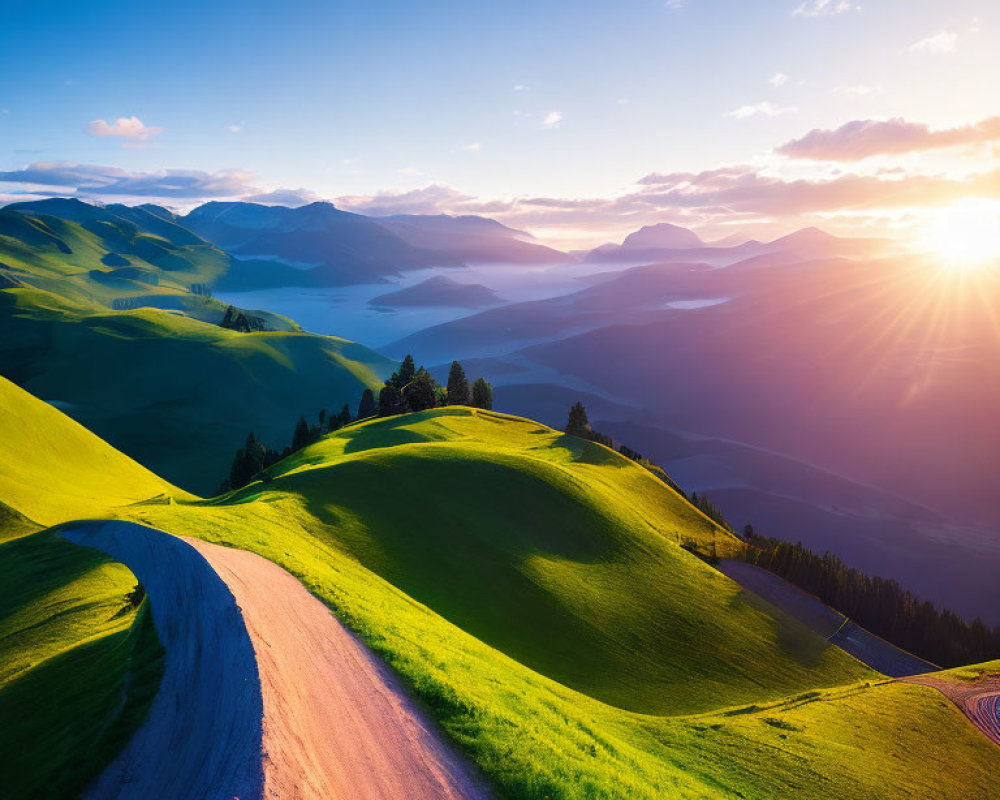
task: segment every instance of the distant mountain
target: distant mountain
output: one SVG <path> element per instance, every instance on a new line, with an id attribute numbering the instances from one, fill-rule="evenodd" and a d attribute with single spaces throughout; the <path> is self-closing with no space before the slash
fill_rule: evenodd
<path id="1" fill-rule="evenodd" d="M 584 255 L 584 260 L 590 262 L 627 263 L 645 263 L 687 261 L 701 261 L 718 266 L 731 264 L 764 255 L 784 255 L 800 261 L 845 256 L 851 257 L 870 254 L 884 248 L 884 242 L 876 239 L 850 238 L 837 237 L 814 227 L 806 228 L 765 243 L 754 240 L 747 240 L 734 234 L 718 242 L 705 243 L 691 231 L 665 223 L 647 226 L 627 236 L 621 245 L 611 244 L 602 245 Z"/>
<path id="2" fill-rule="evenodd" d="M 502 301 L 493 290 L 481 284 L 463 284 L 444 276 L 435 276 L 414 286 L 380 295 L 372 299 L 370 303 L 377 306 L 408 307 L 424 306 L 428 307 L 443 306 L 465 308 L 477 308 L 496 304 Z"/>
<path id="3" fill-rule="evenodd" d="M 205 240 L 176 222 L 176 218 L 166 209 L 154 205 L 130 206 L 119 204 L 99 206 L 72 198 L 53 198 L 43 200 L 10 204 L 4 207 L 3 211 L 20 213 L 32 216 L 49 216 L 74 222 L 103 239 L 121 241 L 125 238 L 132 238 L 141 233 L 150 234 L 161 238 L 174 245 L 207 245 Z"/>
<path id="4" fill-rule="evenodd" d="M 324 286 L 374 282 L 410 270 L 434 266 L 455 267 L 462 266 L 462 260 L 451 254 L 413 246 L 382 225 L 367 217 L 338 209 L 330 203 L 314 203 L 298 208 L 238 202 L 208 202 L 180 219 L 184 225 L 235 256 L 245 259 L 269 260 L 298 268 L 296 272 L 281 269 L 281 284 Z"/>
<path id="5" fill-rule="evenodd" d="M 489 263 L 554 264 L 568 263 L 574 260 L 570 255 L 530 241 L 530 234 L 507 227 L 494 220 L 478 216 L 420 215 L 395 215 L 373 219 L 411 245 L 448 254 L 467 262 Z"/>
<path id="6" fill-rule="evenodd" d="M 626 237 L 622 244 L 622 248 L 626 250 L 665 249 L 690 249 L 703 246 L 703 242 L 695 233 L 685 228 L 668 223 L 660 223 L 653 225 L 645 226 Z"/>

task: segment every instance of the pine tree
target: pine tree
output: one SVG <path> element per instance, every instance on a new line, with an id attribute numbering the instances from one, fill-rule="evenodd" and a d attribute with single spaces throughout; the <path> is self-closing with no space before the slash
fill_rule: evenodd
<path id="1" fill-rule="evenodd" d="M 377 411 L 374 394 L 370 388 L 365 388 L 362 394 L 357 413 L 357 419 L 364 419 L 375 415 Z"/>
<path id="2" fill-rule="evenodd" d="M 471 405 L 475 407 L 490 410 L 493 408 L 493 392 L 492 385 L 484 379 L 480 377 L 473 383 L 472 392 Z"/>
<path id="3" fill-rule="evenodd" d="M 397 388 L 401 390 L 409 383 L 413 380 L 416 372 L 415 363 L 411 354 L 407 354 L 404 358 L 398 371 L 393 373 L 388 382 Z"/>
<path id="4" fill-rule="evenodd" d="M 380 391 L 378 401 L 378 416 L 390 416 L 402 413 L 403 407 L 403 403 L 402 396 L 399 389 L 392 382 L 387 382 Z"/>
<path id="5" fill-rule="evenodd" d="M 456 360 L 452 362 L 447 381 L 447 392 L 446 401 L 448 405 L 466 405 L 469 403 L 471 394 L 469 385 L 464 370 L 459 362 Z"/>
<path id="6" fill-rule="evenodd" d="M 584 438 L 590 438 L 593 432 L 586 413 L 585 407 L 579 401 L 570 408 L 567 425 L 564 429 L 566 433 L 578 436 Z"/>
<path id="7" fill-rule="evenodd" d="M 310 428 L 304 416 L 302 416 L 296 426 L 293 436 L 291 447 L 294 452 L 308 445 L 311 440 Z"/>
<path id="8" fill-rule="evenodd" d="M 352 421 L 349 405 L 345 404 L 337 416 L 340 427 L 342 427 L 348 424 Z"/>

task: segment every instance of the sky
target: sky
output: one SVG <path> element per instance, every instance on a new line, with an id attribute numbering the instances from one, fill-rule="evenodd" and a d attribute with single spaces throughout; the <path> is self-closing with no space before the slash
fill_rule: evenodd
<path id="1" fill-rule="evenodd" d="M 688 226 L 711 238 L 738 229 L 765 235 L 813 224 L 844 234 L 918 231 L 938 208 L 1000 200 L 1000 5 L 993 0 L 641 0 L 550 2 L 258 2 L 254 0 L 162 3 L 38 1 L 0 4 L 0 203 L 35 196 L 70 195 L 103 202 L 159 202 L 182 211 L 211 198 L 298 204 L 321 198 L 363 213 L 481 213 L 525 229 L 561 246 L 588 246 L 620 237 L 641 225 L 665 220 Z"/>

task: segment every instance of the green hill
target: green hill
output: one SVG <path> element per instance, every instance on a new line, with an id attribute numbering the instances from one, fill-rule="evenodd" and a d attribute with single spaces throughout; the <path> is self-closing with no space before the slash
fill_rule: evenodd
<path id="1" fill-rule="evenodd" d="M 38 526 L 52 525 L 65 520 L 103 515 L 111 508 L 165 495 L 186 496 L 180 491 L 108 445 L 102 440 L 55 408 L 43 403 L 5 379 L 0 377 L 0 468 L 0 541 Z"/>
<path id="2" fill-rule="evenodd" d="M 63 414 L 0 377 L 0 577 L 0 720 L 0 772 L 4 777 L 4 797 L 72 797 L 110 760 L 139 724 L 158 684 L 160 650 L 146 604 L 127 600 L 137 581 L 129 570 L 95 551 L 68 543 L 51 530 L 27 535 L 40 527 L 75 518 L 107 515 L 112 508 L 155 497 L 158 503 L 184 494 L 114 449 Z"/>
<path id="3" fill-rule="evenodd" d="M 306 510 L 335 538 L 336 545 L 395 586 L 474 636 L 543 674 L 608 703 L 642 713 L 684 713 L 866 678 L 869 672 L 789 618 L 745 603 L 737 586 L 678 545 L 689 541 L 704 552 L 732 552 L 741 545 L 645 470 L 605 447 L 561 434 L 529 420 L 464 409 L 448 409 L 366 423 L 327 438 L 274 467 L 270 481 L 235 494 L 240 501 L 290 495 L 303 498 Z"/>
<path id="4" fill-rule="evenodd" d="M 228 473 L 231 456 L 251 432 L 276 449 L 289 442 L 298 415 L 355 406 L 364 388 L 379 386 L 393 363 L 368 349 L 342 339 L 303 333 L 294 322 L 278 315 L 250 310 L 268 330 L 243 334 L 219 327 L 227 306 L 201 292 L 230 268 L 231 258 L 187 230 L 144 209 L 103 209 L 72 200 L 8 206 L 0 214 L 0 374 L 46 400 L 59 403 L 69 414 L 116 447 L 172 481 L 203 494 L 213 492 Z"/>
<path id="5" fill-rule="evenodd" d="M 985 798 L 996 756 L 991 745 L 933 690 L 888 682 L 723 577 L 689 550 L 723 555 L 739 543 L 642 468 L 610 451 L 521 418 L 467 409 L 445 409 L 351 425 L 274 466 L 266 480 L 206 503 L 136 506 L 117 516 L 261 553 L 298 576 L 402 676 L 507 798 L 628 797 L 858 798 L 918 796 L 934 785 L 937 797 Z"/>
<path id="6" fill-rule="evenodd" d="M 272 467 L 263 480 L 214 500 L 109 504 L 107 515 L 258 552 L 294 573 L 397 671 L 506 798 L 855 798 L 936 797 L 986 800 L 993 786 L 996 749 L 933 689 L 885 680 L 715 571 L 705 560 L 742 546 L 645 469 L 603 447 L 517 417 L 463 408 L 448 408 L 350 425 Z M 28 569 L 16 568 L 21 593 L 11 602 L 11 615 L 39 613 Z M 5 640 L 0 616 L 0 665 L 23 658 L 25 640 Z M 53 534 L 43 531 L 0 547 L 0 560 L 15 546 L 44 548 Z M 45 730 L 69 732 L 77 721 L 67 714 L 48 717 Z M 156 663 L 144 648 L 138 661 L 147 676 Z M 41 621 L 64 645 L 75 637 Z M 0 684 L 0 707 L 18 694 Z M 59 412 L 28 402 L 39 415 Z M 13 459 L 2 470 L 20 469 Z"/>

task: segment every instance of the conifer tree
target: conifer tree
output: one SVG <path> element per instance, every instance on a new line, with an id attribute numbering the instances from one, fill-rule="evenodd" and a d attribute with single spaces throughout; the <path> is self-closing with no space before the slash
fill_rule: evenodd
<path id="1" fill-rule="evenodd" d="M 378 401 L 378 416 L 389 416 L 402 413 L 403 405 L 402 397 L 399 389 L 392 382 L 387 382 L 380 391 Z"/>
<path id="2" fill-rule="evenodd" d="M 567 425 L 564 429 L 566 433 L 578 436 L 584 438 L 590 438 L 593 432 L 586 413 L 585 407 L 579 401 L 570 408 Z"/>
<path id="3" fill-rule="evenodd" d="M 294 452 L 309 444 L 312 438 L 309 425 L 304 416 L 301 416 L 299 421 L 296 426 L 293 436 L 291 447 Z"/>
<path id="4" fill-rule="evenodd" d="M 375 415 L 377 411 L 374 394 L 370 388 L 365 388 L 362 394 L 357 413 L 357 419 L 364 419 Z"/>
<path id="5" fill-rule="evenodd" d="M 493 409 L 493 392 L 492 385 L 483 378 L 479 377 L 473 384 L 472 391 L 471 406 L 489 410 Z"/>
<path id="6" fill-rule="evenodd" d="M 466 405 L 469 403 L 471 396 L 470 388 L 464 370 L 459 362 L 456 360 L 452 362 L 447 381 L 447 390 L 446 401 L 448 405 Z"/>

